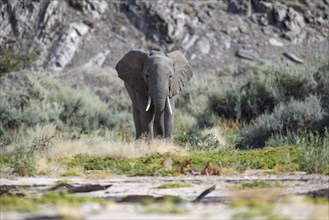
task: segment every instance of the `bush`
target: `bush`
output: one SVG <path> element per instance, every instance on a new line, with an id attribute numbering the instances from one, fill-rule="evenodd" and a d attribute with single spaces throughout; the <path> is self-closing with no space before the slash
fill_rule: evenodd
<path id="1" fill-rule="evenodd" d="M 174 123 L 175 129 L 175 133 L 184 133 L 189 131 L 193 129 L 197 126 L 197 122 L 195 116 L 194 118 L 191 114 L 179 111 L 175 114 L 175 119 Z"/>
<path id="2" fill-rule="evenodd" d="M 31 175 L 35 172 L 36 168 L 36 156 L 41 154 L 47 151 L 52 144 L 52 140 L 54 136 L 55 130 L 55 126 L 51 124 L 49 125 L 37 126 L 33 129 L 29 129 L 21 135 L 14 143 L 15 148 L 9 160 L 9 166 L 13 169 L 13 173 L 15 173 L 21 176 L 27 176 Z"/>
<path id="3" fill-rule="evenodd" d="M 29 68 L 31 67 L 33 62 L 39 57 L 36 53 L 33 53 L 28 56 L 24 56 L 16 53 L 9 49 L 3 48 L 5 47 L 0 47 L 0 77 L 6 75 L 4 74 L 9 73 L 14 71 L 18 71 L 25 68 Z"/>
<path id="4" fill-rule="evenodd" d="M 121 100 L 113 100 L 107 104 L 101 101 L 97 96 L 86 90 L 82 89 L 74 89 L 65 84 L 61 84 L 51 77 L 43 73 L 32 73 L 27 71 L 12 73 L 8 74 L 4 77 L 0 78 L 0 84 L 1 88 L 0 95 L 0 134 L 4 134 L 7 130 L 17 130 L 20 126 L 33 127 L 38 124 L 49 123 L 54 123 L 60 130 L 78 130 L 85 133 L 102 128 L 114 129 L 115 127 L 120 126 L 125 119 L 128 107 L 120 105 Z"/>
<path id="5" fill-rule="evenodd" d="M 321 135 L 317 133 L 310 133 L 300 132 L 298 133 L 294 132 L 290 132 L 286 135 L 277 134 L 273 136 L 267 141 L 266 145 L 275 147 L 288 146 L 297 146 L 297 158 L 296 162 L 298 163 L 300 170 L 305 171 L 309 173 L 316 173 L 329 174 L 329 131 L 327 130 Z"/>
<path id="6" fill-rule="evenodd" d="M 113 128 L 114 124 L 112 123 L 109 111 L 107 105 L 99 100 L 97 97 L 85 91 L 74 91 L 70 88 L 66 86 L 60 86 L 48 96 L 50 103 L 57 103 L 61 106 L 61 110 L 57 116 L 61 124 L 63 124 L 67 127 L 76 128 L 80 128 L 82 132 L 88 132 L 102 127 Z"/>
<path id="7" fill-rule="evenodd" d="M 209 99 L 208 106 L 211 111 L 224 118 L 243 121 L 248 123 L 265 113 L 271 113 L 276 105 L 282 102 L 286 102 L 292 99 L 303 100 L 310 95 L 317 93 L 317 82 L 314 75 L 313 69 L 306 69 L 298 68 L 293 66 L 289 67 L 278 67 L 266 65 L 260 65 L 255 67 L 254 68 L 254 76 L 250 81 L 240 88 L 233 88 L 228 90 L 223 93 L 223 91 L 214 92 L 209 95 Z"/>
<path id="8" fill-rule="evenodd" d="M 199 130 L 192 130 L 184 134 L 177 135 L 175 138 L 176 143 L 182 146 L 183 146 L 189 150 L 206 151 L 217 150 L 222 148 L 222 146 L 220 142 L 215 138 L 213 134 L 204 134 Z"/>
<path id="9" fill-rule="evenodd" d="M 318 58 L 312 65 L 305 67 L 288 66 L 283 67 L 263 64 L 259 64 L 249 67 L 251 74 L 244 74 L 245 79 L 249 77 L 249 81 L 239 86 L 227 86 L 224 88 L 213 87 L 209 90 L 207 107 L 201 114 L 196 115 L 199 125 L 207 127 L 214 126 L 219 121 L 216 117 L 235 121 L 246 124 L 240 131 L 243 140 L 237 145 L 242 148 L 259 147 L 263 147 L 266 141 L 271 135 L 279 133 L 283 135 L 287 134 L 289 131 L 316 130 L 322 134 L 329 125 L 329 63 L 327 59 Z"/>
<path id="10" fill-rule="evenodd" d="M 295 132 L 311 130 L 314 124 L 321 118 L 323 114 L 322 109 L 320 105 L 320 100 L 314 96 L 310 96 L 304 101 L 292 100 L 286 104 L 282 103 L 275 107 L 272 113 L 268 114 L 264 114 L 259 117 L 255 125 L 248 125 L 243 127 L 240 132 L 242 140 L 238 147 L 245 148 L 264 147 L 266 141 L 271 135 L 278 134 L 283 134 L 285 135 L 289 132 L 295 131 Z"/>

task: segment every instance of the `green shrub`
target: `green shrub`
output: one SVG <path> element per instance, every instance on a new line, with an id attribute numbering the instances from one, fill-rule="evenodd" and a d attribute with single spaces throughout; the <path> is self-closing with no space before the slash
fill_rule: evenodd
<path id="1" fill-rule="evenodd" d="M 37 126 L 33 129 L 29 129 L 25 132 L 20 134 L 22 136 L 16 140 L 15 140 L 14 144 L 15 148 L 12 154 L 9 159 L 9 166 L 13 169 L 13 173 L 15 173 L 21 176 L 27 176 L 31 175 L 35 172 L 36 168 L 36 155 L 39 155 L 48 150 L 48 149 L 52 144 L 52 140 L 54 136 L 55 128 L 53 125 L 46 125 L 44 126 Z"/>
<path id="2" fill-rule="evenodd" d="M 63 86 L 59 86 L 57 90 L 51 93 L 48 98 L 50 103 L 57 103 L 61 106 L 61 110 L 59 113 L 58 118 L 65 126 L 69 127 L 73 127 L 81 128 L 81 132 L 88 132 L 99 128 L 104 127 L 110 128 L 114 126 L 110 119 L 110 114 L 106 104 L 100 101 L 97 97 L 90 94 L 86 91 L 75 91 L 69 87 Z"/>
<path id="3" fill-rule="evenodd" d="M 23 72 L 11 73 L 0 79 L 0 84 L 1 88 L 0 95 L 0 134 L 4 134 L 7 130 L 17 130 L 20 126 L 33 127 L 38 124 L 49 123 L 55 123 L 60 130 L 80 130 L 80 132 L 90 132 L 97 129 L 106 128 L 113 129 L 120 126 L 126 121 L 128 109 L 127 105 L 122 106 L 119 99 L 111 101 L 107 104 L 101 101 L 97 96 L 86 90 L 80 89 L 74 89 L 65 84 L 61 84 L 53 78 L 43 73 L 32 73 L 27 71 Z"/>
<path id="4" fill-rule="evenodd" d="M 314 96 L 310 96 L 304 101 L 292 100 L 286 104 L 282 103 L 275 107 L 275 108 L 271 114 L 264 114 L 259 117 L 255 125 L 247 125 L 242 128 L 240 133 L 243 141 L 239 144 L 241 148 L 245 148 L 264 147 L 267 139 L 272 135 L 281 133 L 285 135 L 289 132 L 297 132 L 311 130 L 314 124 L 321 118 L 323 113 L 321 108 L 319 99 Z"/>
<path id="5" fill-rule="evenodd" d="M 240 131 L 242 141 L 237 145 L 243 148 L 258 147 L 263 147 L 266 141 L 271 135 L 278 134 L 286 135 L 290 131 L 316 130 L 322 132 L 329 126 L 329 86 L 329 64 L 328 60 L 317 59 L 311 66 L 301 68 L 294 66 L 284 67 L 269 65 L 257 65 L 250 68 L 253 73 L 249 82 L 240 87 L 228 89 L 215 90 L 209 94 L 208 103 L 208 107 L 203 114 L 199 114 L 198 123 L 207 126 L 214 126 L 212 118 L 217 115 L 222 118 L 247 123 Z"/>
<path id="6" fill-rule="evenodd" d="M 212 92 L 209 96 L 208 106 L 211 111 L 222 117 L 227 119 L 240 120 L 244 121 L 248 123 L 262 114 L 272 112 L 275 106 L 282 102 L 286 102 L 292 99 L 303 100 L 311 94 L 316 94 L 319 89 L 317 89 L 318 83 L 315 79 L 313 68 L 306 69 L 298 68 L 294 66 L 288 67 L 279 67 L 266 65 L 254 67 L 254 75 L 249 82 L 240 88 L 234 88 L 223 91 Z"/>
<path id="7" fill-rule="evenodd" d="M 319 95 L 321 98 L 321 104 L 327 115 L 329 115 L 329 72 L 329 61 L 327 60 L 318 70 L 315 74 L 315 78 L 317 82 L 317 86 L 316 91 L 318 96 Z"/>
<path id="8" fill-rule="evenodd" d="M 186 133 L 175 136 L 175 140 L 179 145 L 184 146 L 189 150 L 204 151 L 211 151 L 221 149 L 222 147 L 221 143 L 215 138 L 213 134 L 204 134 L 199 130 L 194 129 Z"/>
<path id="9" fill-rule="evenodd" d="M 191 130 L 197 126 L 197 123 L 196 118 L 191 115 L 191 114 L 179 111 L 175 114 L 175 122 L 174 120 L 175 126 L 175 133 L 184 133 L 189 131 L 190 130 Z"/>
<path id="10" fill-rule="evenodd" d="M 291 132 L 286 135 L 281 135 L 279 134 L 275 135 L 268 140 L 266 145 L 275 147 L 282 146 L 297 146 L 297 160 L 296 160 L 299 165 L 300 170 L 305 171 L 309 173 L 316 173 L 329 174 L 329 132 L 327 129 L 323 135 L 310 133 L 301 133 Z"/>
<path id="11" fill-rule="evenodd" d="M 5 75 L 7 73 L 18 71 L 25 68 L 29 68 L 31 67 L 33 62 L 38 58 L 38 54 L 37 53 L 33 53 L 27 56 L 24 56 L 16 53 L 11 50 L 0 46 L 0 77 Z"/>

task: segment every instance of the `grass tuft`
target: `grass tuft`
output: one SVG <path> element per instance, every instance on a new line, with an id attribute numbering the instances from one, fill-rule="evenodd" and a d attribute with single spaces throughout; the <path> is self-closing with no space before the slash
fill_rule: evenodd
<path id="1" fill-rule="evenodd" d="M 156 187 L 153 188 L 158 189 L 164 189 L 177 188 L 181 188 L 190 187 L 194 186 L 192 184 L 182 183 L 165 183 L 167 184 L 162 184 Z"/>

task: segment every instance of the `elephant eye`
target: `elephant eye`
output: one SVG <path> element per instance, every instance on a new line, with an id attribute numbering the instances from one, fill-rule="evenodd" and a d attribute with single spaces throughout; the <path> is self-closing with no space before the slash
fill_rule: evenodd
<path id="1" fill-rule="evenodd" d="M 170 75 L 169 78 L 172 78 L 172 75 Z"/>
<path id="2" fill-rule="evenodd" d="M 149 78 L 148 74 L 146 74 L 145 77 L 148 78 Z"/>

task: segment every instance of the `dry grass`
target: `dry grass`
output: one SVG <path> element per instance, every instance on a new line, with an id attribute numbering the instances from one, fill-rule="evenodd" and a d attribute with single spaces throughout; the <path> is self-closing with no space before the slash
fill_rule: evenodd
<path id="1" fill-rule="evenodd" d="M 141 140 L 129 142 L 124 142 L 105 138 L 95 137 L 93 138 L 82 138 L 78 140 L 71 140 L 55 139 L 52 147 L 48 151 L 46 156 L 52 158 L 69 157 L 73 157 L 80 154 L 84 154 L 88 155 L 97 156 L 125 159 L 142 157 L 150 154 L 157 153 L 165 153 L 184 154 L 183 149 L 176 147 L 171 141 L 165 140 Z"/>
<path id="2" fill-rule="evenodd" d="M 39 174 L 70 176 L 77 176 L 84 175 L 83 167 L 76 167 L 72 168 L 64 167 L 61 163 L 57 163 L 55 160 L 63 157 L 68 159 L 81 154 L 121 159 L 136 158 L 156 153 L 171 153 L 177 155 L 187 154 L 182 149 L 175 146 L 172 142 L 165 140 L 155 140 L 149 141 L 143 140 L 131 142 L 124 142 L 105 139 L 107 138 L 82 138 L 78 140 L 71 140 L 55 139 L 53 145 L 46 153 L 43 157 L 36 157 L 37 162 L 36 171 Z M 92 174 L 87 178 L 94 179 L 102 179 L 107 178 L 113 175 L 112 173 L 101 172 Z M 47 160 L 47 158 L 51 158 L 53 160 Z"/>
<path id="3" fill-rule="evenodd" d="M 243 123 L 241 122 L 232 120 L 224 119 L 223 122 L 222 121 L 220 125 L 221 127 L 224 131 L 235 131 L 240 129 L 243 125 Z"/>
<path id="4" fill-rule="evenodd" d="M 27 129 L 27 132 L 23 134 L 19 133 L 15 136 L 19 136 L 19 140 L 11 144 L 6 147 L 6 154 L 13 152 L 17 143 L 25 146 L 26 147 L 30 147 L 40 140 L 45 139 L 45 137 L 53 137 L 49 142 L 47 148 L 35 155 L 40 158 L 51 158 L 53 159 L 66 157 L 70 158 L 79 155 L 84 154 L 94 156 L 108 157 L 121 159 L 136 158 L 145 156 L 156 153 L 165 154 L 163 153 L 186 154 L 184 150 L 173 143 L 173 141 L 164 139 L 157 139 L 151 140 L 143 139 L 130 142 L 119 140 L 109 130 L 102 138 L 97 132 L 92 135 L 87 136 L 83 136 L 78 139 L 74 140 L 63 135 L 56 135 L 56 126 L 53 124 L 47 124 L 45 125 L 38 125 L 32 129 Z"/>
<path id="5" fill-rule="evenodd" d="M 213 135 L 214 138 L 218 141 L 219 141 L 219 142 L 221 146 L 221 148 L 225 149 L 228 144 L 226 138 L 225 139 L 225 134 L 223 133 L 223 129 L 221 127 L 217 126 L 215 127 L 214 127 L 207 129 L 206 129 L 202 132 L 207 135 Z"/>
<path id="6" fill-rule="evenodd" d="M 23 129 L 16 134 L 17 140 L 7 146 L 1 153 L 4 155 L 9 155 L 17 152 L 17 146 L 21 146 L 28 151 L 34 152 L 29 156 L 28 161 L 35 162 L 34 168 L 37 174 L 46 175 L 78 175 L 82 174 L 83 168 L 81 167 L 76 167 L 73 169 L 69 169 L 63 165 L 57 162 L 57 159 L 65 158 L 70 159 L 78 155 L 84 155 L 104 157 L 108 157 L 118 159 L 138 158 L 157 153 L 162 154 L 169 153 L 175 155 L 185 155 L 187 152 L 183 149 L 175 145 L 172 141 L 163 139 L 149 140 L 144 139 L 130 142 L 119 140 L 114 133 L 108 131 L 102 136 L 98 133 L 90 134 L 87 136 L 82 136 L 78 139 L 72 140 L 72 138 L 62 133 L 56 133 L 56 126 L 53 124 L 47 124 L 45 125 L 39 125 L 32 129 Z M 49 136 L 51 139 L 46 143 L 42 140 L 48 140 Z"/>

